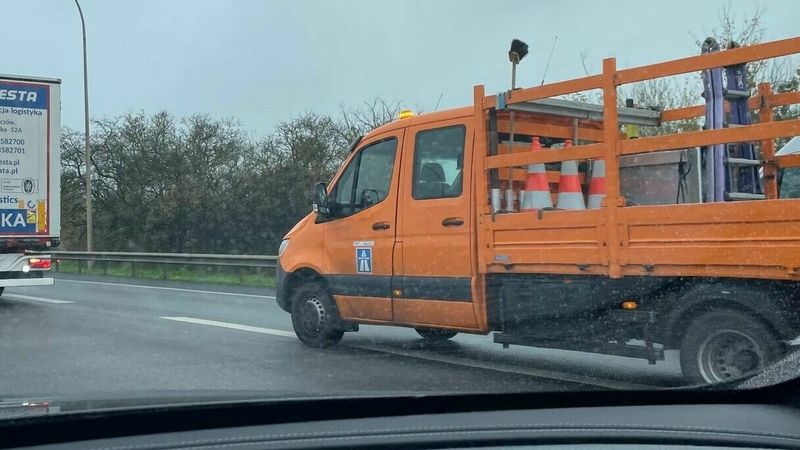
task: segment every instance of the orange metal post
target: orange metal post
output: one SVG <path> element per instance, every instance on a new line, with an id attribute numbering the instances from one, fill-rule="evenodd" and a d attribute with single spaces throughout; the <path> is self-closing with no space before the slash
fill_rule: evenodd
<path id="1" fill-rule="evenodd" d="M 484 225 L 490 212 L 487 201 L 489 191 L 488 186 L 488 172 L 483 164 L 488 153 L 487 148 L 488 129 L 487 125 L 484 105 L 485 89 L 483 85 L 474 86 L 474 125 L 476 130 L 474 143 L 473 164 L 475 176 L 475 189 L 477 193 L 475 197 L 477 216 L 477 226 L 481 231 L 477 233 L 477 246 L 478 273 L 486 273 L 487 264 L 484 260 L 485 250 L 490 247 L 490 229 Z"/>
<path id="2" fill-rule="evenodd" d="M 614 57 L 603 60 L 603 73 L 602 78 L 604 113 L 604 138 L 606 170 L 606 196 L 603 203 L 606 208 L 607 217 L 606 226 L 606 244 L 608 251 L 609 277 L 618 278 L 622 277 L 619 257 L 620 251 L 620 243 L 618 226 L 619 220 L 618 206 L 622 204 L 623 200 L 620 196 L 619 162 L 618 157 L 619 151 L 618 147 L 619 131 L 617 103 L 616 61 Z"/>
<path id="3" fill-rule="evenodd" d="M 776 199 L 778 194 L 777 187 L 777 171 L 774 163 L 775 151 L 775 143 L 774 139 L 763 139 L 761 143 L 762 160 L 764 161 L 763 169 L 764 179 L 763 181 L 764 193 L 767 199 Z M 761 83 L 757 86 L 760 99 L 760 123 L 773 122 L 772 95 L 771 83 Z"/>

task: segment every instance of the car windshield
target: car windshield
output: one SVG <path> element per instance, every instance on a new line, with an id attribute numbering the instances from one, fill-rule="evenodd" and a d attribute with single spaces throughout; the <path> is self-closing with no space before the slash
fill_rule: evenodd
<path id="1" fill-rule="evenodd" d="M 136 399 L 274 398 L 677 388 L 734 382 L 762 374 L 800 348 L 800 42 L 800 1 L 587 2 L 379 1 L 29 0 L 4 2 L 3 66 L 0 84 L 0 406 L 25 404 L 40 412 L 68 399 L 105 399 L 132 406 Z"/>

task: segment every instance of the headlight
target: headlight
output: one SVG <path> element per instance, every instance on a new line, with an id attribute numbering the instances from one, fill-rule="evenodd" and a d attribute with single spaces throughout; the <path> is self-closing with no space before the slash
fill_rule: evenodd
<path id="1" fill-rule="evenodd" d="M 289 242 L 289 239 L 284 239 L 281 243 L 279 247 L 279 249 L 278 256 L 282 256 L 288 246 Z"/>

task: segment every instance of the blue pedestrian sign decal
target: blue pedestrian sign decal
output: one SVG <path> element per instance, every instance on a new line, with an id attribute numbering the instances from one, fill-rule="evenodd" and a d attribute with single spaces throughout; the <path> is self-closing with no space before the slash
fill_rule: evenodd
<path id="1" fill-rule="evenodd" d="M 362 273 L 370 274 L 373 272 L 372 265 L 372 248 L 356 248 L 356 263 L 357 273 L 361 274 Z"/>

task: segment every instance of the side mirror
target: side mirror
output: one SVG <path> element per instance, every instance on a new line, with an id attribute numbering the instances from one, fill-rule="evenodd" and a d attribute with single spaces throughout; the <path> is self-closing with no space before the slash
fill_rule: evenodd
<path id="1" fill-rule="evenodd" d="M 325 216 L 329 215 L 330 211 L 328 205 L 328 195 L 327 191 L 326 184 L 321 182 L 319 182 L 314 185 L 313 192 L 314 203 L 313 204 L 313 210 L 320 215 Z"/>

